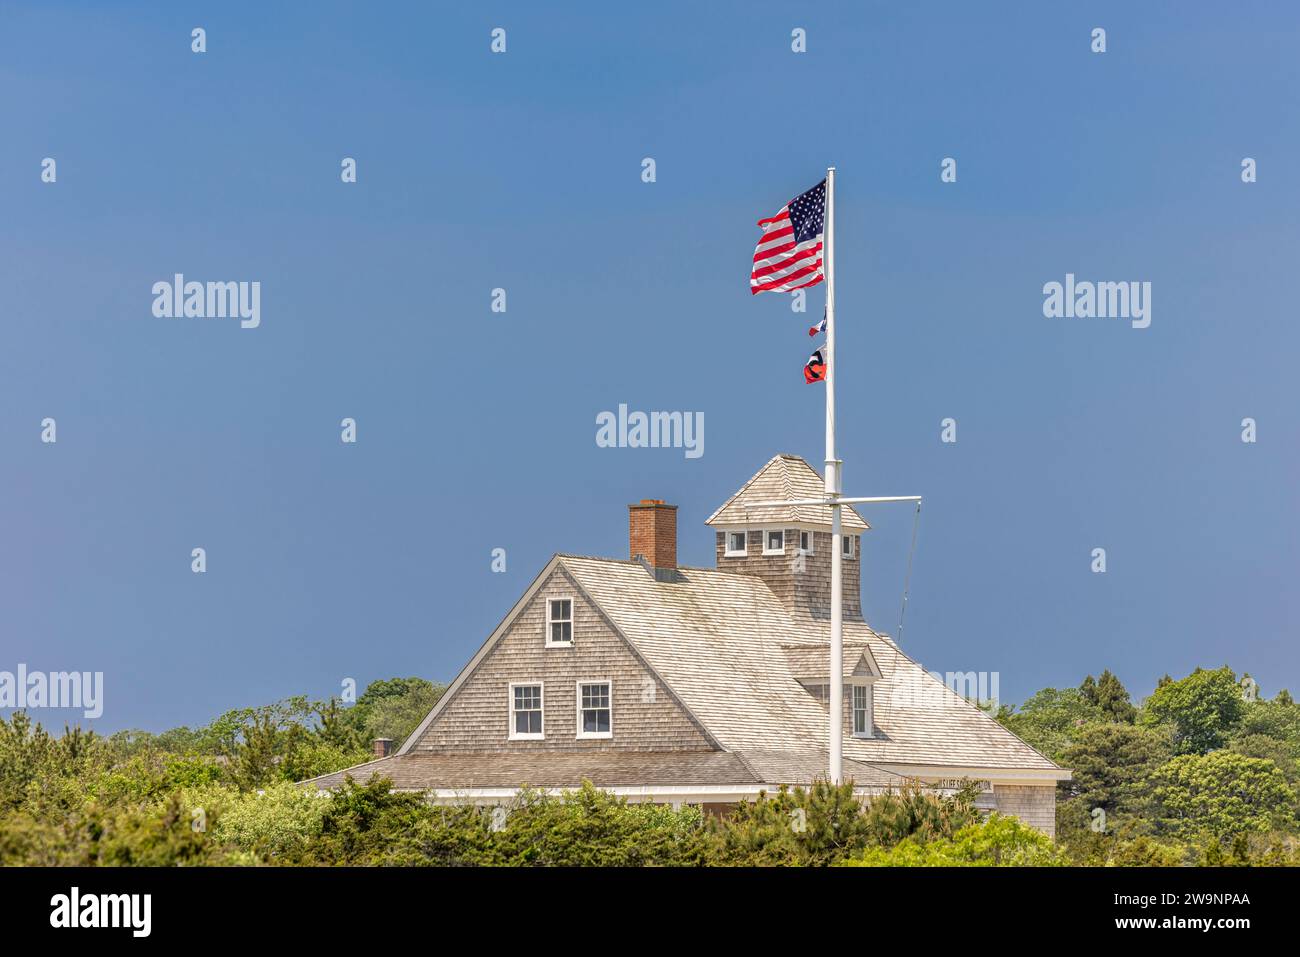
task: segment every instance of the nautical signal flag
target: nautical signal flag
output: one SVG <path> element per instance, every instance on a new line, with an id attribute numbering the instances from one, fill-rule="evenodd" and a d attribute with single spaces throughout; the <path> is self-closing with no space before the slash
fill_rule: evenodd
<path id="1" fill-rule="evenodd" d="M 755 250 L 751 275 L 751 293 L 791 291 L 823 282 L 823 234 L 825 219 L 826 184 L 824 180 L 785 205 L 773 216 L 757 222 L 764 231 Z"/>
<path id="2" fill-rule="evenodd" d="M 826 331 L 827 323 L 826 317 L 824 315 L 822 320 L 815 326 L 809 328 L 808 335 L 811 337 L 815 336 Z"/>
<path id="3" fill-rule="evenodd" d="M 825 359 L 825 348 L 821 347 L 812 353 L 804 368 L 805 383 L 813 383 L 825 380 L 827 365 Z"/>

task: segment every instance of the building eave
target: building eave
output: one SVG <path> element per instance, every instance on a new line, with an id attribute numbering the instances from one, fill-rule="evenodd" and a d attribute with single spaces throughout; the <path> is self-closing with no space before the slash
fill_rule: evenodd
<path id="1" fill-rule="evenodd" d="M 1062 768 L 1025 768 L 983 767 L 971 765 L 930 765 L 873 761 L 873 766 L 905 777 L 955 779 L 966 778 L 987 781 L 996 784 L 1011 784 L 1054 783 L 1072 779 L 1072 771 Z"/>

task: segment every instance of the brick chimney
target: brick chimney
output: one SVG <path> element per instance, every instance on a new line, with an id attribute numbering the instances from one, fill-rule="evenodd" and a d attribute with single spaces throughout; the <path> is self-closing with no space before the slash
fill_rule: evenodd
<path id="1" fill-rule="evenodd" d="M 373 755 L 376 759 L 388 757 L 391 751 L 392 739 L 386 738 L 377 738 L 373 740 Z"/>
<path id="2" fill-rule="evenodd" d="M 677 567 L 676 547 L 677 543 L 677 506 L 665 504 L 662 500 L 644 499 L 639 504 L 629 504 L 629 530 L 630 556 L 634 559 L 642 557 L 646 564 L 657 571 L 673 572 Z"/>

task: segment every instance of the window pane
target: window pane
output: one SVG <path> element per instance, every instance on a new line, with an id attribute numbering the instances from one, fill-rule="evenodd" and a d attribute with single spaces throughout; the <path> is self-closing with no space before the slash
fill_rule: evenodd
<path id="1" fill-rule="evenodd" d="M 608 733 L 610 729 L 610 712 L 607 710 L 599 710 L 596 712 L 597 718 L 597 730 L 602 733 Z"/>
<path id="2" fill-rule="evenodd" d="M 572 624 L 567 621 L 561 624 L 561 641 L 568 642 L 572 640 Z"/>

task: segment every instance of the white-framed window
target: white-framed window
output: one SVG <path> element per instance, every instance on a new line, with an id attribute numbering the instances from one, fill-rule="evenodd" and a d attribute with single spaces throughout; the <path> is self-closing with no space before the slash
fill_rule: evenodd
<path id="1" fill-rule="evenodd" d="M 868 684 L 854 684 L 852 688 L 852 702 L 853 734 L 857 737 L 870 737 L 874 735 L 872 714 L 873 700 L 872 687 Z"/>
<path id="2" fill-rule="evenodd" d="M 573 642 L 573 600 L 569 598 L 548 598 L 546 602 L 547 616 L 545 642 L 547 646 L 555 646 L 564 647 L 571 646 Z"/>
<path id="3" fill-rule="evenodd" d="M 540 740 L 544 738 L 543 703 L 543 681 L 510 683 L 509 690 L 510 723 L 509 740 Z"/>
<path id="4" fill-rule="evenodd" d="M 800 530 L 799 535 L 799 549 L 802 554 L 814 554 L 814 533 L 810 530 Z"/>
<path id="5" fill-rule="evenodd" d="M 784 534 L 783 530 L 765 530 L 763 534 L 763 555 L 784 555 Z"/>
<path id="6" fill-rule="evenodd" d="M 577 682 L 577 738 L 612 738 L 612 686 L 609 680 Z"/>
<path id="7" fill-rule="evenodd" d="M 728 531 L 726 534 L 724 557 L 741 557 L 747 555 L 747 533 L 744 531 Z"/>
<path id="8" fill-rule="evenodd" d="M 855 555 L 855 547 L 856 537 L 852 535 L 842 535 L 842 551 L 844 558 L 853 559 Z"/>

